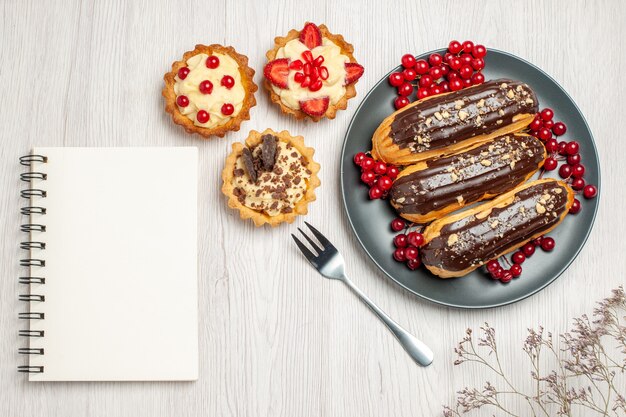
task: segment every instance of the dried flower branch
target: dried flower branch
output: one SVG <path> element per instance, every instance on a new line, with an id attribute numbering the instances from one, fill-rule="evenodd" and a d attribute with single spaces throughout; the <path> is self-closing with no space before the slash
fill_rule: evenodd
<path id="1" fill-rule="evenodd" d="M 626 296 L 622 286 L 612 291 L 612 296 L 599 302 L 591 320 L 586 314 L 573 320 L 573 329 L 559 336 L 560 349 L 555 346 L 552 335 L 541 327 L 529 330 L 522 348 L 531 363 L 532 392 L 524 392 L 515 387 L 504 371 L 498 353 L 495 329 L 486 324 L 480 328 L 481 336 L 475 338 L 471 329 L 467 329 L 466 334 L 454 350 L 458 357 L 453 364 L 458 365 L 468 362 L 474 362 L 486 367 L 503 381 L 505 389 L 498 389 L 488 381 L 481 390 L 467 387 L 457 392 L 456 406 L 445 406 L 443 412 L 444 417 L 456 417 L 488 406 L 505 416 L 571 416 L 575 409 L 585 415 L 618 416 L 626 415 L 626 401 L 624 393 L 620 392 L 616 378 L 623 378 L 626 373 Z M 512 395 L 522 398 L 527 406 L 526 410 L 512 411 L 503 406 L 503 397 Z M 556 363 L 556 369 L 544 370 L 541 364 L 546 362 L 546 355 Z"/>

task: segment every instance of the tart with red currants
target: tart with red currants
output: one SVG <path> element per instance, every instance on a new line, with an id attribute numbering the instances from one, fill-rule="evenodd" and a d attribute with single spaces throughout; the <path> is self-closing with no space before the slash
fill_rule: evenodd
<path id="1" fill-rule="evenodd" d="M 222 192 L 228 197 L 228 207 L 238 210 L 242 219 L 252 219 L 257 227 L 268 224 L 274 227 L 283 222 L 292 223 L 298 215 L 305 215 L 308 211 L 308 204 L 316 199 L 314 190 L 321 184 L 317 174 L 321 166 L 313 160 L 314 149 L 305 146 L 302 136 L 293 136 L 286 131 L 276 132 L 267 128 L 264 132 L 251 131 L 244 143 L 233 143 L 231 154 L 227 157 L 225 166 L 222 172 Z"/>
<path id="2" fill-rule="evenodd" d="M 266 53 L 268 61 L 264 68 L 265 86 L 269 92 L 271 101 L 279 105 L 283 113 L 288 114 L 298 119 L 306 119 L 318 121 L 323 118 L 334 119 L 338 110 L 346 109 L 348 100 L 356 95 L 355 84 L 363 74 L 364 69 L 353 56 L 353 46 L 345 41 L 342 35 L 331 34 L 326 26 L 307 22 L 302 30 L 293 29 L 284 37 L 276 37 L 274 47 Z"/>
<path id="3" fill-rule="evenodd" d="M 166 104 L 166 111 L 171 115 L 174 122 L 184 128 L 187 133 L 195 133 L 207 138 L 214 136 L 223 137 L 228 131 L 238 131 L 242 122 L 249 119 L 249 109 L 257 104 L 254 95 L 258 88 L 253 79 L 255 71 L 249 67 L 247 57 L 236 52 L 234 48 L 215 44 L 209 45 L 196 45 L 195 49 L 184 54 L 182 60 L 173 63 L 171 71 L 164 75 L 165 86 L 162 91 Z"/>

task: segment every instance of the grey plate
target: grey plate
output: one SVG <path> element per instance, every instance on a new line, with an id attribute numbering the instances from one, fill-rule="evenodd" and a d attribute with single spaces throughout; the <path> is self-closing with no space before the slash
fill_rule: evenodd
<path id="1" fill-rule="evenodd" d="M 568 216 L 561 225 L 550 234 L 556 241 L 556 249 L 549 254 L 539 250 L 523 264 L 523 275 L 507 284 L 501 284 L 490 279 L 479 269 L 462 278 L 444 280 L 435 277 L 422 267 L 414 272 L 392 259 L 394 233 L 390 228 L 390 222 L 396 216 L 389 203 L 383 200 L 369 201 L 367 187 L 360 182 L 360 170 L 352 161 L 354 153 L 371 150 L 371 137 L 382 120 L 394 111 L 393 100 L 396 96 L 395 89 L 387 83 L 388 74 L 376 84 L 364 99 L 353 117 L 345 137 L 341 161 L 341 187 L 345 209 L 354 233 L 366 252 L 374 262 L 387 276 L 406 289 L 423 298 L 439 304 L 462 308 L 486 308 L 500 306 L 521 300 L 541 290 L 555 280 L 570 265 L 582 248 L 592 228 L 600 198 L 585 200 L 581 195 L 582 210 L 576 215 Z M 489 49 L 484 72 L 486 79 L 494 79 L 504 77 L 523 81 L 529 84 L 537 94 L 541 108 L 550 107 L 555 111 L 555 119 L 563 121 L 569 130 L 560 140 L 576 140 L 580 143 L 582 162 L 586 168 L 585 179 L 587 183 L 600 185 L 600 171 L 598 157 L 591 132 L 582 114 L 572 99 L 556 81 L 537 67 L 524 60 L 505 52 Z M 439 49 L 422 55 L 417 59 L 426 57 L 433 52 L 445 52 Z"/>

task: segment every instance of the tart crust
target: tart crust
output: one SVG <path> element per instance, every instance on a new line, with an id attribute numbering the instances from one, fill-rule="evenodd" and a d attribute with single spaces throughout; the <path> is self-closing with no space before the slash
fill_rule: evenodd
<path id="1" fill-rule="evenodd" d="M 182 60 L 176 61 L 172 64 L 172 70 L 164 75 L 165 86 L 162 91 L 166 104 L 165 111 L 171 115 L 173 121 L 184 128 L 186 132 L 191 134 L 195 133 L 201 135 L 204 139 L 214 136 L 223 137 L 228 131 L 238 131 L 242 122 L 250 119 L 249 110 L 256 105 L 256 100 L 254 94 L 258 89 L 257 85 L 254 83 L 253 78 L 255 71 L 248 66 L 248 58 L 244 55 L 237 53 L 233 47 L 227 46 L 227 47 L 217 44 L 207 45 L 197 44 L 194 50 L 186 52 L 183 56 Z M 180 112 L 176 100 L 176 95 L 174 91 L 175 78 L 180 68 L 185 66 L 188 59 L 196 55 L 203 53 L 211 55 L 215 52 L 230 56 L 235 60 L 238 64 L 245 95 L 241 109 L 239 113 L 224 124 L 211 128 L 196 126 L 190 118 Z"/>
<path id="2" fill-rule="evenodd" d="M 232 151 L 226 160 L 222 175 L 223 184 L 221 190 L 228 199 L 228 207 L 239 211 L 241 219 L 252 219 L 257 227 L 267 224 L 274 227 L 283 222 L 292 223 L 298 215 L 305 215 L 308 211 L 308 203 L 316 200 L 315 189 L 321 184 L 318 175 L 320 165 L 313 160 L 314 149 L 305 146 L 302 136 L 291 136 L 288 131 L 275 132 L 271 128 L 261 132 L 251 130 L 245 141 L 245 145 L 251 148 L 260 145 L 262 141 L 262 136 L 269 134 L 276 136 L 279 141 L 290 144 L 297 149 L 304 158 L 309 162 L 308 169 L 312 172 L 307 181 L 306 192 L 302 199 L 297 202 L 290 213 L 282 213 L 272 216 L 260 211 L 254 210 L 242 204 L 235 195 L 232 183 L 234 176 L 233 172 L 237 160 L 242 153 L 244 145 L 238 142 L 232 144 Z"/>
<path id="3" fill-rule="evenodd" d="M 264 86 L 269 92 L 271 101 L 280 106 L 282 112 L 292 116 L 299 120 L 304 119 L 308 119 L 317 122 L 325 117 L 329 119 L 334 119 L 338 110 L 345 110 L 347 107 L 348 100 L 356 96 L 356 92 L 355 83 L 351 83 L 345 86 L 346 91 L 343 97 L 335 104 L 330 104 L 324 115 L 320 116 L 312 116 L 298 109 L 293 109 L 285 105 L 278 94 L 273 91 L 272 85 L 269 80 L 264 79 Z M 330 33 L 326 26 L 323 24 L 318 26 L 322 36 L 327 38 L 340 47 L 342 54 L 348 57 L 350 63 L 358 63 L 353 55 L 354 49 L 350 43 L 346 42 L 342 35 Z M 279 49 L 284 46 L 290 41 L 294 39 L 298 39 L 300 35 L 300 31 L 292 28 L 285 37 L 274 37 L 275 44 L 273 49 L 269 50 L 266 54 L 268 62 L 274 60 Z"/>

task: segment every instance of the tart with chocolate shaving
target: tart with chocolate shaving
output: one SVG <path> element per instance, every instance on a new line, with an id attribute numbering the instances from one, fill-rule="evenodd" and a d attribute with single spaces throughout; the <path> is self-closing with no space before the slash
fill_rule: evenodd
<path id="1" fill-rule="evenodd" d="M 348 100 L 356 95 L 355 84 L 365 71 L 353 56 L 353 46 L 345 41 L 343 36 L 330 33 L 326 26 L 307 22 L 302 30 L 292 30 L 284 37 L 276 37 L 274 47 L 266 53 L 268 61 L 264 68 L 265 88 L 269 91 L 271 101 L 280 106 L 283 113 L 293 116 L 297 119 L 307 119 L 318 121 L 325 117 L 331 119 L 335 118 L 337 110 L 346 109 Z"/>
<path id="2" fill-rule="evenodd" d="M 173 63 L 171 71 L 164 75 L 165 85 L 162 91 L 166 104 L 166 112 L 171 114 L 173 121 L 184 128 L 187 133 L 196 133 L 206 138 L 213 136 L 223 137 L 228 131 L 238 131 L 242 122 L 250 118 L 249 109 L 257 104 L 254 95 L 258 88 L 253 81 L 254 70 L 248 66 L 248 58 L 236 52 L 234 48 L 215 44 L 209 46 L 197 45 L 193 51 L 186 52 L 181 60 Z"/>
<path id="3" fill-rule="evenodd" d="M 314 190 L 321 184 L 317 175 L 320 167 L 313 159 L 314 149 L 305 146 L 302 136 L 291 136 L 287 131 L 275 132 L 269 128 L 262 132 L 251 131 L 244 144 L 235 142 L 232 146 L 232 152 L 227 158 L 222 174 L 223 183 L 222 192 L 228 197 L 228 207 L 238 210 L 242 219 L 252 219 L 257 227 L 266 224 L 274 226 L 284 222 L 292 223 L 298 215 L 305 215 L 308 210 L 308 203 L 316 199 Z"/>

